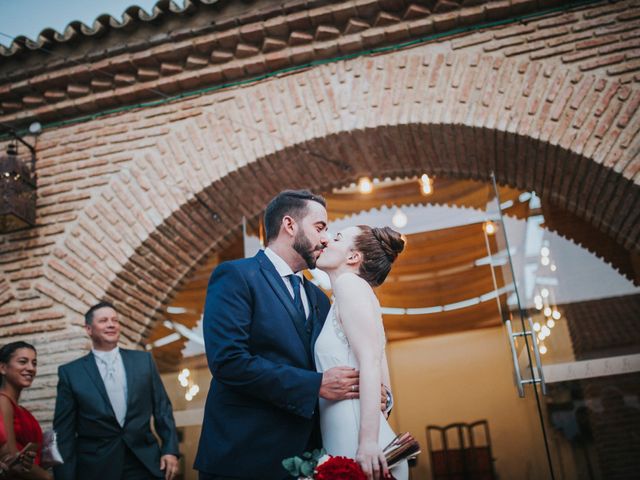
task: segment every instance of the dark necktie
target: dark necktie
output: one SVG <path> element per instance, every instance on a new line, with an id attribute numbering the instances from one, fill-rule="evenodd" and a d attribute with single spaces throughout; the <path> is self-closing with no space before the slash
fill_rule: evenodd
<path id="1" fill-rule="evenodd" d="M 301 286 L 301 281 L 300 277 L 292 273 L 289 277 L 293 289 L 294 297 L 294 304 L 296 307 L 303 315 L 306 318 L 304 307 L 302 301 L 300 288 Z"/>

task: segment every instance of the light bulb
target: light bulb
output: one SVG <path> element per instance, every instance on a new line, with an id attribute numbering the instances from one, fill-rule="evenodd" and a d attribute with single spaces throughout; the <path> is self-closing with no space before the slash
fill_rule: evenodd
<path id="1" fill-rule="evenodd" d="M 545 266 L 549 265 L 550 262 L 549 257 L 543 256 L 540 260 L 542 265 Z"/>
<path id="2" fill-rule="evenodd" d="M 547 327 L 552 328 L 555 326 L 555 321 L 552 319 L 548 319 L 546 322 Z"/>
<path id="3" fill-rule="evenodd" d="M 545 307 L 543 311 L 544 315 L 548 317 L 552 315 L 552 311 L 550 307 Z"/>
<path id="4" fill-rule="evenodd" d="M 423 174 L 420 179 L 421 189 L 422 194 L 427 195 L 432 193 L 433 191 L 431 183 L 431 180 L 427 174 Z"/>
<path id="5" fill-rule="evenodd" d="M 42 125 L 38 122 L 34 122 L 30 124 L 29 128 L 29 132 L 34 135 L 35 135 L 39 134 L 42 130 Z"/>
<path id="6" fill-rule="evenodd" d="M 541 330 L 541 326 L 539 322 L 535 322 L 533 325 L 533 330 L 537 332 Z"/>
<path id="7" fill-rule="evenodd" d="M 541 345 L 539 348 L 539 353 L 543 355 L 547 353 L 547 347 L 545 345 Z"/>
<path id="8" fill-rule="evenodd" d="M 549 292 L 548 289 L 544 288 L 541 291 L 541 295 L 543 298 L 547 298 L 549 296 Z"/>
<path id="9" fill-rule="evenodd" d="M 549 248 L 545 246 L 541 248 L 541 252 L 540 252 L 543 257 L 548 257 L 550 253 L 550 252 Z"/>
<path id="10" fill-rule="evenodd" d="M 395 213 L 392 218 L 392 222 L 394 226 L 398 228 L 402 228 L 406 226 L 408 222 L 408 219 L 406 214 L 400 209 L 398 209 Z"/>
<path id="11" fill-rule="evenodd" d="M 358 188 L 361 193 L 366 194 L 371 193 L 373 189 L 373 186 L 371 180 L 367 177 L 363 177 L 359 179 L 358 184 Z"/>
<path id="12" fill-rule="evenodd" d="M 561 314 L 558 310 L 554 310 L 551 316 L 554 318 L 552 319 L 559 320 L 561 318 Z"/>
<path id="13" fill-rule="evenodd" d="M 551 264 L 550 266 L 550 270 L 554 272 L 558 269 L 557 268 L 555 264 Z"/>
<path id="14" fill-rule="evenodd" d="M 541 327 L 541 334 L 542 332 L 545 336 L 545 337 L 550 335 L 551 332 L 549 328 L 545 325 Z"/>
<path id="15" fill-rule="evenodd" d="M 493 221 L 488 221 L 483 224 L 483 228 L 485 232 L 487 235 L 491 235 L 495 234 L 496 230 L 497 230 L 496 225 Z"/>

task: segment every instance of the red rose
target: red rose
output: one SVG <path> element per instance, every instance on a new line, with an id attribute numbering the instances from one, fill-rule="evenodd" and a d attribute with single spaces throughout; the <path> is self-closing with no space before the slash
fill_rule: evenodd
<path id="1" fill-rule="evenodd" d="M 366 480 L 366 477 L 359 464 L 352 459 L 340 456 L 334 456 L 317 467 L 314 476 L 314 480 Z"/>

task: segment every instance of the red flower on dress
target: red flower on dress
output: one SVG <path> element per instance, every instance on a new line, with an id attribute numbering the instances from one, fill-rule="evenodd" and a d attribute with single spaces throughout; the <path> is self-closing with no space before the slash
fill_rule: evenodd
<path id="1" fill-rule="evenodd" d="M 355 460 L 346 457 L 338 456 L 332 456 L 326 461 L 315 468 L 314 480 L 366 480 L 366 476 L 359 465 Z"/>

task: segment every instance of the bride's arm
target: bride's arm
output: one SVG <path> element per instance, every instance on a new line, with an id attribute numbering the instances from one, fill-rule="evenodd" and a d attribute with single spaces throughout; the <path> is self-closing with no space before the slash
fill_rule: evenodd
<path id="1" fill-rule="evenodd" d="M 333 290 L 345 334 L 360 366 L 360 424 L 358 448 L 356 459 L 369 479 L 377 479 L 389 474 L 385 459 L 379 444 L 380 400 L 380 386 L 382 381 L 383 341 L 384 343 L 379 314 L 372 299 L 373 293 L 369 285 L 355 274 L 343 274 L 337 280 Z"/>

